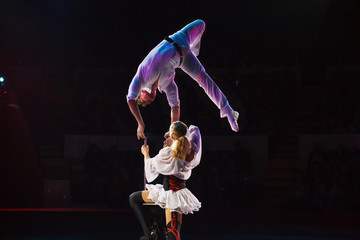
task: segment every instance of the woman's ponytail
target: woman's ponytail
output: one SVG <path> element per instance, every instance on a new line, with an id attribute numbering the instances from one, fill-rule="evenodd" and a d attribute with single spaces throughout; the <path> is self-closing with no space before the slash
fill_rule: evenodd
<path id="1" fill-rule="evenodd" d="M 180 121 L 176 121 L 171 124 L 170 129 L 171 134 L 174 134 L 174 137 L 175 141 L 172 146 L 172 156 L 175 158 L 180 158 L 185 154 L 186 148 L 187 139 L 186 135 L 188 128 L 185 123 L 184 123 Z"/>
<path id="2" fill-rule="evenodd" d="M 185 150 L 187 139 L 187 137 L 185 136 L 181 136 L 181 137 L 177 139 L 173 145 L 172 154 L 173 157 L 176 158 L 180 158 L 184 155 L 186 148 Z"/>

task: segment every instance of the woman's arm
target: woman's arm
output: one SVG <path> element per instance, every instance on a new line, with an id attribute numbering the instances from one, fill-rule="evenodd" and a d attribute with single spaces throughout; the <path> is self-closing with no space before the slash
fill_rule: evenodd
<path id="1" fill-rule="evenodd" d="M 200 163 L 202 150 L 201 143 L 201 136 L 200 131 L 198 127 L 193 125 L 190 125 L 187 136 L 191 144 L 190 146 L 190 150 L 186 158 L 186 161 L 189 162 L 188 168 L 189 166 L 191 169 L 195 167 Z"/>
<path id="2" fill-rule="evenodd" d="M 194 159 L 195 154 L 195 150 L 190 149 L 190 153 L 187 154 L 186 157 L 185 161 L 190 162 Z"/>
<path id="3" fill-rule="evenodd" d="M 141 147 L 141 151 L 144 156 L 144 160 L 146 160 L 150 158 L 149 153 L 149 146 L 148 145 L 144 145 Z"/>
<path id="4" fill-rule="evenodd" d="M 141 148 L 141 153 L 143 154 L 144 158 L 144 168 L 146 180 L 149 182 L 151 182 L 155 179 L 156 179 L 159 174 L 159 173 L 156 169 L 153 164 L 153 162 L 149 155 L 149 146 L 147 145 L 143 145 Z"/>

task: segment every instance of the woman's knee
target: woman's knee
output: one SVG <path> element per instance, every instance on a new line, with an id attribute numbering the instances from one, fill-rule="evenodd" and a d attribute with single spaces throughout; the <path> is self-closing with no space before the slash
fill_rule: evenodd
<path id="1" fill-rule="evenodd" d="M 130 205 L 132 205 L 138 203 L 142 203 L 144 202 L 142 198 L 142 191 L 138 191 L 133 193 L 129 196 L 129 201 Z"/>

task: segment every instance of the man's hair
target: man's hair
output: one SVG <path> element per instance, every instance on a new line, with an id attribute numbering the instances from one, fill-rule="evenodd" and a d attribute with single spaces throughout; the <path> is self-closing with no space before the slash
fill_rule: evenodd
<path id="1" fill-rule="evenodd" d="M 140 98 L 139 96 L 136 102 L 137 102 L 137 105 L 139 105 L 143 107 L 146 107 L 148 104 L 144 102 L 141 101 Z"/>
<path id="2" fill-rule="evenodd" d="M 150 104 L 146 103 L 148 102 L 142 101 L 141 102 L 140 98 L 143 92 L 144 93 L 149 94 L 146 96 L 149 96 L 149 100 L 150 98 L 151 102 L 154 101 L 154 100 L 156 96 L 156 91 L 149 93 L 147 90 L 143 89 L 142 89 L 140 94 L 137 100 L 137 104 L 143 106 L 141 107 L 145 107 Z"/>

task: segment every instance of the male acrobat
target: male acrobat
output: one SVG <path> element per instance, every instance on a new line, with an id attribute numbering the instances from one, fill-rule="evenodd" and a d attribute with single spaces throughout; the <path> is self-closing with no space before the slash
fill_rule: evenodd
<path id="1" fill-rule="evenodd" d="M 129 108 L 138 123 L 137 134 L 138 139 L 142 138 L 145 139 L 144 131 L 145 127 L 138 105 L 146 106 L 155 100 L 157 88 L 161 92 L 165 92 L 169 104 L 171 108 L 171 122 L 180 120 L 180 103 L 177 86 L 174 80 L 176 68 L 180 68 L 197 82 L 204 90 L 208 96 L 220 110 L 220 118 L 227 117 L 232 130 L 237 132 L 239 129 L 237 121 L 239 114 L 230 107 L 228 100 L 216 84 L 207 73 L 197 57 L 199 55 L 201 38 L 205 28 L 205 22 L 201 20 L 196 20 L 162 41 L 153 49 L 150 52 L 140 64 L 134 77 L 133 78 L 128 90 L 127 99 Z"/>

